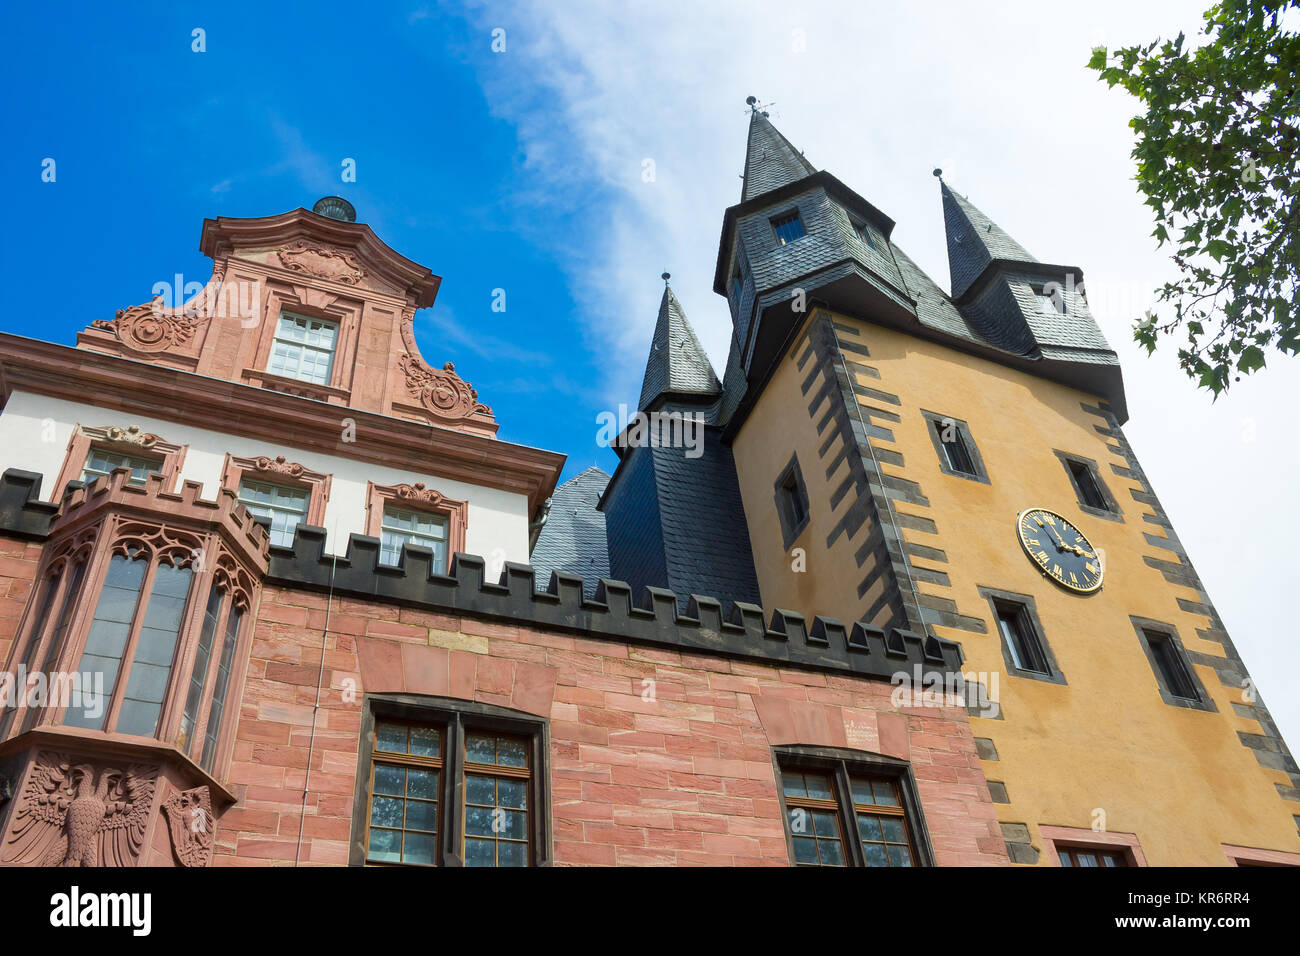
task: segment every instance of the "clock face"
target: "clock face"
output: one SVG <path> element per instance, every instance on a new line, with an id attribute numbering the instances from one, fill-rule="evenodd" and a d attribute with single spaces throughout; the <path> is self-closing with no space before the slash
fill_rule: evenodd
<path id="1" fill-rule="evenodd" d="M 1082 593 L 1089 593 L 1101 588 L 1103 575 L 1102 562 L 1096 550 L 1082 533 L 1069 521 L 1058 514 L 1043 509 L 1033 508 L 1021 512 L 1017 520 L 1018 537 L 1027 554 L 1046 575 L 1065 588 Z"/>

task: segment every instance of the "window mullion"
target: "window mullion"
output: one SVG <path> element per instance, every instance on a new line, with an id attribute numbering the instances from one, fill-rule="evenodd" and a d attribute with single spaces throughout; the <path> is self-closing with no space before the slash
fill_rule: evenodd
<path id="1" fill-rule="evenodd" d="M 443 793 L 445 798 L 443 810 L 445 822 L 444 829 L 444 861 L 447 865 L 464 866 L 464 806 L 465 788 L 463 776 L 464 772 L 464 728 L 461 714 L 455 713 L 448 725 L 447 736 L 447 752 L 445 756 Z"/>
<path id="2" fill-rule="evenodd" d="M 842 835 L 845 845 L 846 860 L 854 867 L 866 867 L 866 862 L 859 836 L 856 812 L 852 799 L 852 790 L 846 765 L 842 760 L 835 764 L 834 776 L 836 799 L 839 807 Z"/>

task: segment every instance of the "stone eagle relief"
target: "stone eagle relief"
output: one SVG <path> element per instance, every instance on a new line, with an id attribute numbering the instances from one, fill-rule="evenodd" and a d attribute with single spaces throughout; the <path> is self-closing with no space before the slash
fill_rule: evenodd
<path id="1" fill-rule="evenodd" d="M 136 866 L 153 806 L 158 766 L 134 764 L 119 770 L 87 759 L 46 751 L 40 753 L 19 799 L 12 829 L 4 845 L 0 864 L 77 867 L 81 866 Z"/>

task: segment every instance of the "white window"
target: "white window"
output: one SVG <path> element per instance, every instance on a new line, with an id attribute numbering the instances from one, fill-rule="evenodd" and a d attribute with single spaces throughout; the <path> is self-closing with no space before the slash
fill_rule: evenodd
<path id="1" fill-rule="evenodd" d="M 388 565 L 398 565 L 403 544 L 407 544 L 430 548 L 433 552 L 433 567 L 439 571 L 447 567 L 448 521 L 445 516 L 403 509 L 390 506 L 384 508 L 381 527 L 381 542 L 380 563 Z"/>
<path id="2" fill-rule="evenodd" d="M 324 385 L 329 385 L 338 330 L 337 323 L 301 316 L 285 312 L 279 318 L 268 369 L 272 373 Z"/>
<path id="3" fill-rule="evenodd" d="M 255 516 L 271 519 L 270 544 L 292 547 L 295 528 L 306 517 L 310 496 L 307 490 L 244 479 L 239 484 L 238 499 Z"/>
<path id="4" fill-rule="evenodd" d="M 99 477 L 109 475 L 114 469 L 126 467 L 131 470 L 130 484 L 144 485 L 148 473 L 162 473 L 162 462 L 158 460 L 96 448 L 92 448 L 83 467 L 81 480 L 88 483 Z"/>

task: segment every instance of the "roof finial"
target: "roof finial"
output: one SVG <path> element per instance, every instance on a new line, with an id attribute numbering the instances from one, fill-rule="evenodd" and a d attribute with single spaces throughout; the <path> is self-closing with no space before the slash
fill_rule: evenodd
<path id="1" fill-rule="evenodd" d="M 666 271 L 662 273 L 661 277 L 665 283 L 666 287 L 668 285 L 670 277 L 670 273 Z"/>
<path id="2" fill-rule="evenodd" d="M 746 98 L 746 104 L 750 107 L 752 112 L 757 112 L 757 97 L 751 95 Z"/>
<path id="3" fill-rule="evenodd" d="M 936 167 L 932 173 L 935 177 L 940 179 L 942 181 L 943 170 Z"/>

